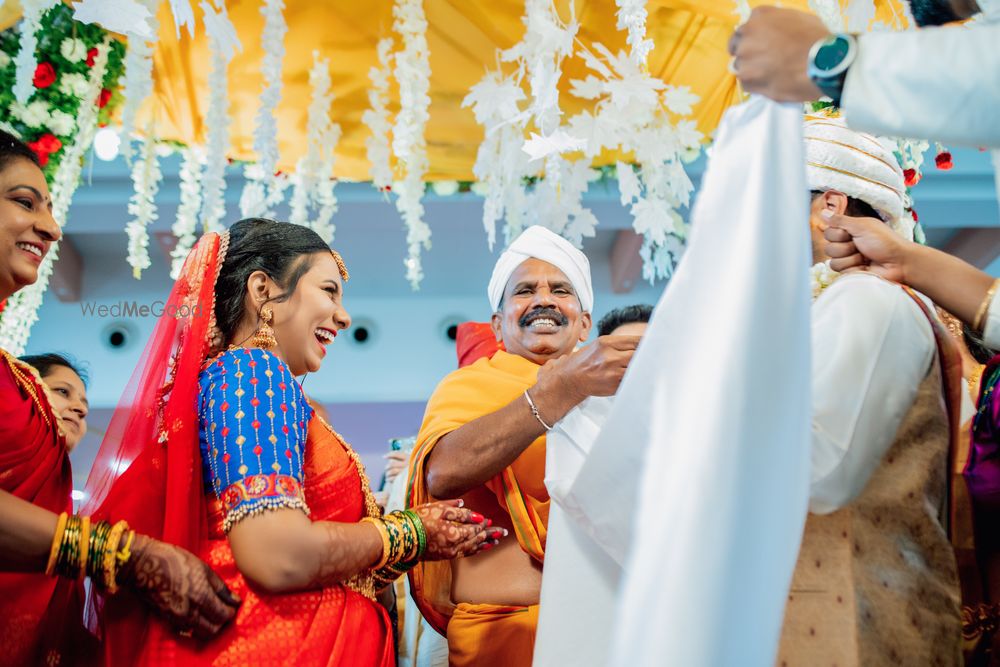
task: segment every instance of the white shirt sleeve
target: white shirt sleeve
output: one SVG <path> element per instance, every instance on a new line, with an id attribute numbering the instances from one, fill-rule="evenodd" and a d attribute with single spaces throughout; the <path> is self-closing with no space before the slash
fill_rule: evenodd
<path id="1" fill-rule="evenodd" d="M 821 514 L 832 512 L 848 503 L 860 494 L 894 440 L 900 424 L 915 400 L 918 389 L 929 370 L 936 348 L 933 332 L 922 311 L 901 288 L 871 275 L 855 274 L 841 277 L 819 297 L 812 309 L 812 378 L 813 400 L 810 511 Z"/>
<path id="2" fill-rule="evenodd" d="M 1000 22 L 981 21 L 966 27 L 956 26 L 901 32 L 872 32 L 860 36 L 858 56 L 849 68 L 842 99 L 842 108 L 848 124 L 854 129 L 879 134 L 920 138 L 976 147 L 1000 147 L 1000 39 Z"/>
<path id="3" fill-rule="evenodd" d="M 986 322 L 983 332 L 983 337 L 985 345 L 993 350 L 1000 350 L 1000 290 L 996 290 L 987 311 Z"/>

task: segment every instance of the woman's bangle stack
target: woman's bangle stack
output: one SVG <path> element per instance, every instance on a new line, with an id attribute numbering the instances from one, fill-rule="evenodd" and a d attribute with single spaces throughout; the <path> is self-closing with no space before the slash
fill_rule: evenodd
<path id="1" fill-rule="evenodd" d="M 118 574 L 131 557 L 131 546 L 135 536 L 124 520 L 113 524 L 102 520 L 92 525 L 89 517 L 70 516 L 65 512 L 59 516 L 46 570 L 46 575 L 56 575 L 75 579 L 89 576 L 94 583 L 112 593 L 116 592 L 118 587 L 117 578 Z"/>
<path id="2" fill-rule="evenodd" d="M 390 513 L 381 518 L 366 517 L 363 521 L 372 523 L 379 532 L 383 546 L 382 558 L 373 566 L 376 588 L 384 587 L 396 579 L 417 563 L 424 553 L 427 545 L 425 529 L 419 516 L 413 510 L 403 510 Z"/>

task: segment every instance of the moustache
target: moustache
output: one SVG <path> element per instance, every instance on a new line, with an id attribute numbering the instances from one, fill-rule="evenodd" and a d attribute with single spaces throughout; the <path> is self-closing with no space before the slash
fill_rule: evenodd
<path id="1" fill-rule="evenodd" d="M 557 310 L 553 308 L 542 307 L 544 308 L 537 308 L 527 313 L 520 318 L 518 323 L 521 328 L 527 327 L 533 320 L 544 318 L 553 319 L 559 326 L 563 326 L 567 325 L 569 321 L 567 317 Z"/>

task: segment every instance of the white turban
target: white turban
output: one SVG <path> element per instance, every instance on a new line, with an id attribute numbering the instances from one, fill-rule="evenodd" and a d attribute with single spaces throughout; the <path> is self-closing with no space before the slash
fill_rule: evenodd
<path id="1" fill-rule="evenodd" d="M 892 150 L 876 137 L 849 129 L 842 118 L 836 115 L 806 114 L 804 130 L 808 183 L 811 190 L 836 190 L 870 205 L 892 229 L 908 239 L 912 239 L 912 220 L 903 217 L 905 189 L 904 176 Z"/>
<path id="2" fill-rule="evenodd" d="M 589 260 L 583 253 L 562 237 L 541 226 L 536 225 L 528 228 L 502 253 L 495 266 L 488 288 L 488 296 L 493 313 L 498 310 L 503 297 L 504 291 L 511 276 L 520 264 L 531 258 L 539 259 L 555 266 L 562 271 L 573 286 L 585 312 L 592 312 L 594 298 Z"/>

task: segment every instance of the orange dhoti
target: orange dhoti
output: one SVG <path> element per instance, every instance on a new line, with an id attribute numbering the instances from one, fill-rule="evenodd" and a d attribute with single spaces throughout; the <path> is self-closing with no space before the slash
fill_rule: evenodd
<path id="1" fill-rule="evenodd" d="M 527 607 L 453 601 L 451 597 L 452 572 L 449 562 L 423 562 L 410 572 L 412 595 L 421 612 L 436 630 L 448 637 L 450 665 L 531 665 L 538 615 L 538 605 Z M 407 507 L 436 500 L 427 492 L 425 476 L 426 463 L 433 448 L 441 438 L 475 419 L 497 411 L 515 400 L 536 381 L 539 366 L 519 356 L 500 351 L 491 358 L 483 358 L 446 376 L 431 397 L 412 457 L 407 490 Z M 499 507 L 510 516 L 510 525 L 521 549 L 537 563 L 543 563 L 550 500 L 544 485 L 545 439 L 543 435 L 525 449 L 517 459 L 484 486 L 496 497 Z"/>
<path id="2" fill-rule="evenodd" d="M 533 657 L 535 635 L 538 619 L 538 605 L 523 607 L 483 604 L 459 603 L 454 610 L 447 629 L 449 652 L 449 667 L 507 667 L 511 665 L 530 665 Z"/>

